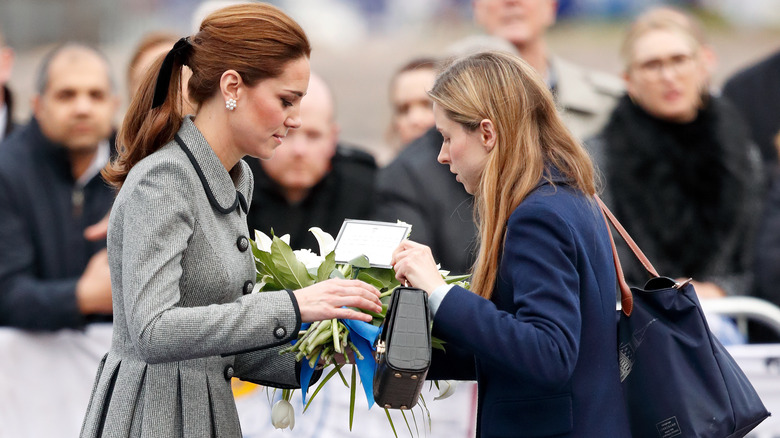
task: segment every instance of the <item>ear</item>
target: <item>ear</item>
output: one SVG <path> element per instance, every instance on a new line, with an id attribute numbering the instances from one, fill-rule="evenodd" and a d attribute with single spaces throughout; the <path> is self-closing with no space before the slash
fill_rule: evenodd
<path id="1" fill-rule="evenodd" d="M 718 62 L 717 54 L 711 46 L 707 45 L 703 45 L 701 48 L 701 55 L 704 66 L 706 70 L 707 78 L 707 82 L 708 82 L 716 70 Z"/>
<path id="2" fill-rule="evenodd" d="M 231 98 L 240 101 L 239 90 L 244 85 L 240 74 L 233 70 L 227 70 L 222 75 L 220 79 L 220 89 L 223 99 L 226 100 Z"/>
<path id="3" fill-rule="evenodd" d="M 480 123 L 479 128 L 481 141 L 483 146 L 488 153 L 492 151 L 496 144 L 497 140 L 497 134 L 496 129 L 494 124 L 491 120 L 487 119 L 483 119 Z"/>
<path id="4" fill-rule="evenodd" d="M 341 127 L 338 123 L 334 121 L 332 124 L 331 136 L 334 143 L 338 143 L 338 140 L 340 136 L 341 131 Z"/>
<path id="5" fill-rule="evenodd" d="M 42 108 L 42 104 L 41 100 L 42 98 L 39 94 L 35 94 L 31 99 L 31 108 L 36 119 L 40 120 L 40 113 Z"/>
<path id="6" fill-rule="evenodd" d="M 628 95 L 633 95 L 634 88 L 633 84 L 631 80 L 630 74 L 627 69 L 625 70 L 624 70 L 621 76 L 624 82 L 625 90 Z"/>
<path id="7" fill-rule="evenodd" d="M 9 47 L 4 47 L 0 46 L 0 84 L 5 84 L 10 80 L 12 69 L 14 61 L 14 54 L 13 50 Z"/>
<path id="8" fill-rule="evenodd" d="M 549 3 L 550 10 L 549 13 L 549 19 L 548 28 L 553 26 L 556 22 L 558 9 L 559 7 L 559 2 L 556 0 L 550 0 Z"/>

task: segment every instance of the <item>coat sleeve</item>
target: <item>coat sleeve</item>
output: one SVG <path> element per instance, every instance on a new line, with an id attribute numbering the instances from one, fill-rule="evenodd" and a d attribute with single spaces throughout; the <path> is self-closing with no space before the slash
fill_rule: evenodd
<path id="1" fill-rule="evenodd" d="M 79 311 L 76 298 L 76 285 L 79 278 L 49 279 L 38 278 L 35 271 L 35 256 L 32 232 L 22 216 L 20 203 L 14 197 L 15 190 L 0 179 L 0 326 L 8 326 L 31 330 L 56 330 L 64 328 L 80 328 L 86 324 L 86 318 Z"/>
<path id="2" fill-rule="evenodd" d="M 112 268 L 119 267 L 117 272 L 112 272 L 112 280 L 121 282 L 121 304 L 133 344 L 141 358 L 149 363 L 183 360 L 208 356 L 237 354 L 284 344 L 295 338 L 300 327 L 300 314 L 291 294 L 285 291 L 245 295 L 233 301 L 192 307 L 178 306 L 182 296 L 180 285 L 183 275 L 182 260 L 185 250 L 197 240 L 204 258 L 203 272 L 197 275 L 226 275 L 208 263 L 209 251 L 205 239 L 196 233 L 203 233 L 195 219 L 193 190 L 202 190 L 179 162 L 152 169 L 149 173 L 154 176 L 139 181 L 126 196 L 118 211 L 115 206 L 109 237 L 109 246 L 113 241 L 112 232 L 122 233 L 120 248 L 109 247 Z M 218 291 L 196 291 L 192 293 L 210 294 Z"/>
<path id="3" fill-rule="evenodd" d="M 558 389 L 570 378 L 578 358 L 581 321 L 579 298 L 579 277 L 576 265 L 577 250 L 574 235 L 568 224 L 555 212 L 544 204 L 534 207 L 527 200 L 511 216 L 508 224 L 500 275 L 496 282 L 505 282 L 511 293 L 513 314 L 499 309 L 493 302 L 457 286 L 452 288 L 442 302 L 436 314 L 434 324 L 440 332 L 447 333 L 446 341 L 453 340 L 459 347 L 474 354 L 479 361 L 489 361 L 506 369 L 520 379 L 533 382 L 543 388 Z"/>
<path id="4" fill-rule="evenodd" d="M 377 199 L 374 217 L 377 220 L 392 222 L 400 220 L 412 225 L 412 235 L 415 241 L 433 247 L 437 247 L 434 231 L 429 228 L 433 222 L 426 214 L 427 207 L 420 193 L 424 186 L 416 177 L 407 164 L 401 160 L 392 163 L 378 172 L 376 190 Z"/>

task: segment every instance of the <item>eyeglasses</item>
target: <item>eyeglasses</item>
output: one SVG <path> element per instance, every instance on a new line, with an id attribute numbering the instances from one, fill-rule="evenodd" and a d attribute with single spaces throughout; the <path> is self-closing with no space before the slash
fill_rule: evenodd
<path id="1" fill-rule="evenodd" d="M 648 60 L 638 64 L 635 67 L 638 72 L 647 78 L 655 80 L 660 79 L 665 69 L 672 73 L 677 74 L 685 73 L 689 72 L 694 64 L 694 54 L 679 54 L 666 58 L 657 58 Z"/>

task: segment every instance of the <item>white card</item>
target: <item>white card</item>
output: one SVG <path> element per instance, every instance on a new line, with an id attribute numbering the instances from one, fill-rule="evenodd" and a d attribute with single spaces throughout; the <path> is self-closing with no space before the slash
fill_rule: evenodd
<path id="1" fill-rule="evenodd" d="M 346 219 L 343 223 L 335 242 L 335 258 L 337 263 L 346 263 L 358 256 L 365 255 L 372 267 L 391 268 L 390 264 L 393 252 L 409 233 L 411 228 L 410 224 L 360 220 Z"/>

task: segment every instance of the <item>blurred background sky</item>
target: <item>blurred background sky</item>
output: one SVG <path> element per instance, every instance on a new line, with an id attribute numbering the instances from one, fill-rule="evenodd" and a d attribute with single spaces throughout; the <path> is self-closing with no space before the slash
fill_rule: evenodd
<path id="1" fill-rule="evenodd" d="M 332 85 L 336 96 L 338 119 L 342 126 L 342 139 L 371 151 L 381 147 L 391 114 L 387 96 L 388 81 L 394 71 L 412 57 L 441 55 L 453 41 L 482 32 L 473 23 L 470 0 L 277 0 L 269 2 L 282 8 L 302 25 L 313 43 L 312 67 Z M 17 99 L 16 119 L 27 121 L 35 71 L 42 55 L 56 43 L 69 40 L 85 41 L 96 45 L 108 55 L 126 106 L 125 72 L 130 53 L 143 34 L 155 30 L 167 30 L 184 36 L 193 33 L 193 14 L 199 4 L 198 0 L 0 0 L 0 24 L 8 45 L 15 49 L 17 58 L 10 85 Z M 553 52 L 576 63 L 616 74 L 620 73 L 618 50 L 623 33 L 632 17 L 651 5 L 670 4 L 692 11 L 704 22 L 708 36 L 719 57 L 718 69 L 713 79 L 716 88 L 732 73 L 780 48 L 780 0 L 561 0 L 558 21 L 547 37 Z"/>

